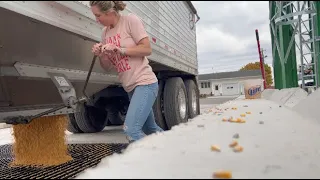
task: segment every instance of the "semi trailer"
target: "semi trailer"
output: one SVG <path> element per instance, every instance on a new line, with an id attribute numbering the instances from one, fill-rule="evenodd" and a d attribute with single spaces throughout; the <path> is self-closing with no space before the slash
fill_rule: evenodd
<path id="1" fill-rule="evenodd" d="M 90 9 L 89 1 L 0 1 L 0 122 L 10 124 L 28 123 L 35 118 L 43 116 L 52 116 L 60 114 L 66 114 L 68 118 L 68 131 L 75 133 L 93 133 L 101 131 L 108 125 L 123 125 L 129 102 L 129 98 L 119 82 L 116 72 L 104 70 L 100 65 L 98 58 L 93 56 L 91 49 L 94 44 L 101 41 L 102 26 L 96 20 Z M 158 96 L 154 104 L 153 109 L 156 121 L 163 129 L 168 130 L 174 126 L 183 123 L 200 114 L 199 100 L 197 46 L 196 41 L 196 23 L 200 19 L 191 1 L 124 1 L 127 5 L 126 9 L 122 14 L 134 13 L 140 17 L 147 31 L 152 48 L 152 54 L 148 57 L 151 66 L 159 81 L 159 89 Z"/>

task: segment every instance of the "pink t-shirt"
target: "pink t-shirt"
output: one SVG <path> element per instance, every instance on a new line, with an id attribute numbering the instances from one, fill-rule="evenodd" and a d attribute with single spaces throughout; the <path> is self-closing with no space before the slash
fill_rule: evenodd
<path id="1" fill-rule="evenodd" d="M 100 63 L 103 68 L 109 71 L 113 68 L 118 72 L 119 79 L 123 87 L 126 92 L 131 92 L 136 86 L 141 85 L 145 85 L 154 83 L 158 81 L 146 57 L 136 57 L 124 56 L 115 54 L 111 56 L 105 55 L 100 59 Z M 117 24 L 114 28 L 105 27 L 103 31 L 102 38 L 102 44 L 109 43 L 115 44 L 118 47 L 126 48 L 136 46 L 140 40 L 148 36 L 145 30 L 142 22 L 139 17 L 133 14 L 131 14 L 124 16 L 123 14 L 120 18 Z"/>

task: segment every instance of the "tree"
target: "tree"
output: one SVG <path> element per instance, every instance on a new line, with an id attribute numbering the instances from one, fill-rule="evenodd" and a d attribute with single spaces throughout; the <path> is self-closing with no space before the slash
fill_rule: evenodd
<path id="1" fill-rule="evenodd" d="M 266 82 L 267 86 L 269 86 L 273 84 L 273 83 L 271 68 L 268 64 L 264 64 L 265 74 L 266 78 Z M 240 71 L 247 70 L 260 70 L 260 62 L 258 61 L 259 62 L 249 63 L 241 68 Z"/>

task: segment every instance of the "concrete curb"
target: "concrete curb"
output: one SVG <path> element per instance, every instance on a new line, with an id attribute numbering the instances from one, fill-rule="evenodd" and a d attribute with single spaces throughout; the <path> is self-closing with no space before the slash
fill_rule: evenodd
<path id="1" fill-rule="evenodd" d="M 306 92 L 302 89 L 298 87 L 296 88 L 290 88 L 278 90 L 279 89 L 267 89 L 262 92 L 262 98 L 268 100 L 272 101 L 284 106 L 292 108 L 293 107 L 308 96 L 308 93 Z"/>
<path id="2" fill-rule="evenodd" d="M 298 113 L 307 118 L 315 119 L 315 120 L 319 121 L 320 113 L 319 109 L 320 99 L 320 89 L 317 89 L 317 90 L 309 95 L 294 106 L 292 108 L 294 111 Z"/>
<path id="3" fill-rule="evenodd" d="M 3 123 L 0 123 L 0 129 L 11 128 L 13 126 L 8 124 Z"/>
<path id="4" fill-rule="evenodd" d="M 266 89 L 262 92 L 261 96 L 263 99 L 270 100 L 270 99 L 274 92 L 275 94 L 275 92 L 280 90 L 277 89 Z"/>

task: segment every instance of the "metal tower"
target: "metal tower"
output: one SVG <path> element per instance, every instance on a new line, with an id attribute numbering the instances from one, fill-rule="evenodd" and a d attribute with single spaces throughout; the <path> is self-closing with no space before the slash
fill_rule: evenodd
<path id="1" fill-rule="evenodd" d="M 320 59 L 319 50 L 320 49 L 319 42 L 320 27 L 318 27 L 320 18 L 319 16 L 320 12 L 320 2 L 314 1 L 269 1 L 269 9 L 270 29 L 272 40 L 272 50 L 274 73 L 275 88 L 280 89 L 294 87 L 298 87 L 298 80 L 301 79 L 303 89 L 308 88 L 315 88 L 319 87 L 320 69 L 319 57 Z M 307 79 L 313 79 L 313 83 L 305 85 Z M 299 68 L 297 68 L 297 64 L 299 64 Z"/>

